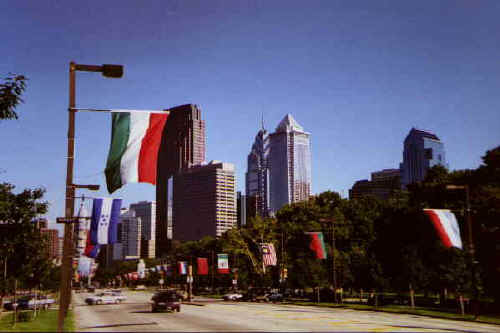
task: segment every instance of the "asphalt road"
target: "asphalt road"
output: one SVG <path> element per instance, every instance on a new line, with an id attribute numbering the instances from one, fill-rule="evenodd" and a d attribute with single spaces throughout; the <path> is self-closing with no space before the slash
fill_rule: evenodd
<path id="1" fill-rule="evenodd" d="M 128 298 L 126 302 L 120 304 L 88 306 L 84 303 L 84 299 L 87 294 L 74 294 L 77 331 L 133 331 L 137 332 L 156 331 L 259 331 L 321 331 L 366 332 L 500 332 L 499 326 L 485 324 L 438 319 L 411 315 L 405 315 L 343 309 L 333 309 L 263 303 L 229 302 L 198 299 L 197 303 L 202 305 L 182 304 L 180 313 L 151 313 L 151 308 L 148 302 L 153 295 L 149 292 L 125 292 Z"/>

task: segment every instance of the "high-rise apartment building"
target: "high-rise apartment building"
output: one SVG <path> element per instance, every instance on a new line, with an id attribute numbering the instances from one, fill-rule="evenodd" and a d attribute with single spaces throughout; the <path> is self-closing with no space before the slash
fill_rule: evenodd
<path id="1" fill-rule="evenodd" d="M 154 258 L 155 256 L 156 223 L 156 202 L 142 201 L 130 205 L 130 210 L 134 211 L 136 217 L 140 218 L 141 222 L 141 258 Z"/>
<path id="2" fill-rule="evenodd" d="M 269 135 L 269 145 L 268 162 L 270 182 L 270 210 L 273 214 L 286 204 L 308 200 L 311 193 L 311 164 L 310 133 L 304 131 L 304 130 L 290 114 L 287 114 L 279 124 L 275 132 Z"/>
<path id="3" fill-rule="evenodd" d="M 123 209 L 121 216 L 121 245 L 124 259 L 136 259 L 140 258 L 141 252 L 141 219 L 136 216 L 134 210 L 129 210 Z"/>
<path id="4" fill-rule="evenodd" d="M 269 148 L 269 136 L 266 130 L 263 127 L 257 134 L 247 159 L 247 170 L 245 179 L 246 183 L 246 196 L 249 198 L 253 197 L 255 199 L 257 214 L 261 216 L 268 216 L 270 207 L 270 182 L 268 162 Z"/>
<path id="5" fill-rule="evenodd" d="M 198 240 L 205 236 L 219 237 L 226 231 L 237 226 L 236 188 L 234 164 L 212 161 L 205 165 L 194 166 L 174 176 L 173 220 L 173 238 L 177 240 Z"/>
<path id="6" fill-rule="evenodd" d="M 168 216 L 169 208 L 169 179 L 176 174 L 193 166 L 205 162 L 205 122 L 201 118 L 201 111 L 198 106 L 191 104 L 187 104 L 169 109 L 170 113 L 162 137 L 158 159 L 156 197 L 157 208 L 156 229 L 156 256 L 160 257 L 168 252 L 169 232 L 172 227 L 172 218 Z"/>
<path id="7" fill-rule="evenodd" d="M 435 134 L 425 131 L 412 128 L 406 138 L 404 142 L 403 161 L 400 165 L 401 179 L 402 187 L 405 188 L 409 184 L 424 180 L 428 169 L 436 165 L 441 165 L 447 168 L 445 156 L 444 145 Z"/>

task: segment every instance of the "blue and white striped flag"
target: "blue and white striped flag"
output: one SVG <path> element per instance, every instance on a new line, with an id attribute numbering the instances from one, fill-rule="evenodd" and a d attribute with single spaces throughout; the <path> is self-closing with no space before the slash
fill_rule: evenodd
<path id="1" fill-rule="evenodd" d="M 103 198 L 97 198 L 93 200 L 93 204 L 90 235 L 92 244 L 112 244 L 117 242 L 117 226 L 120 216 L 120 212 L 122 199 Z"/>

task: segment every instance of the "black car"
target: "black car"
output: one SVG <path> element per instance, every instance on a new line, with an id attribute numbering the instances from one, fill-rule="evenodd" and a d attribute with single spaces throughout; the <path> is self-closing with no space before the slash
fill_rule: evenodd
<path id="1" fill-rule="evenodd" d="M 181 307 L 179 295 L 175 292 L 169 291 L 160 291 L 153 295 L 152 300 L 151 298 L 152 304 L 152 312 L 156 312 L 164 310 L 165 311 L 180 312 L 180 307 Z"/>

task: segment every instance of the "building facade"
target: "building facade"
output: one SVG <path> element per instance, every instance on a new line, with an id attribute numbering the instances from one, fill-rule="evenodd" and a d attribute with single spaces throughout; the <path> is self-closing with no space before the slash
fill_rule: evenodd
<path id="1" fill-rule="evenodd" d="M 373 172 L 371 174 L 371 180 L 366 179 L 357 181 L 349 191 L 349 198 L 354 199 L 369 195 L 376 197 L 383 200 L 387 199 L 401 188 L 400 175 L 400 169 L 384 169 L 384 170 Z"/>
<path id="2" fill-rule="evenodd" d="M 59 251 L 59 243 L 58 230 L 56 229 L 45 229 L 45 228 L 40 230 L 41 233 L 47 238 L 48 254 L 51 259 L 57 259 Z"/>
<path id="3" fill-rule="evenodd" d="M 310 134 L 303 129 L 290 114 L 287 114 L 279 124 L 274 133 L 269 134 L 269 150 L 268 157 L 270 201 L 270 212 L 274 213 L 286 204 L 308 200 L 311 193 L 311 163 Z"/>
<path id="4" fill-rule="evenodd" d="M 412 183 L 424 180 L 428 169 L 436 165 L 441 165 L 447 168 L 448 166 L 446 162 L 445 155 L 444 145 L 436 135 L 427 131 L 419 130 L 412 128 L 404 141 L 403 161 L 400 165 L 401 183 L 403 188 Z"/>
<path id="5" fill-rule="evenodd" d="M 161 257 L 167 253 L 169 245 L 169 241 L 172 237 L 172 225 L 173 221 L 168 212 L 173 210 L 169 210 L 169 197 L 173 197 L 169 192 L 169 181 L 174 175 L 195 165 L 200 164 L 205 161 L 205 122 L 201 118 L 201 110 L 197 105 L 191 104 L 187 104 L 169 109 L 170 113 L 162 137 L 158 159 L 157 175 L 156 198 L 157 207 L 156 230 L 156 256 Z M 171 188 L 175 185 L 170 184 Z"/>
<path id="6" fill-rule="evenodd" d="M 147 201 L 142 201 L 130 205 L 130 210 L 133 210 L 135 212 L 135 216 L 141 220 L 141 258 L 155 258 L 155 250 L 156 228 L 156 202 L 154 201 L 151 202 Z"/>
<path id="7" fill-rule="evenodd" d="M 140 258 L 141 252 L 141 219 L 136 216 L 134 210 L 123 209 L 121 216 L 121 241 L 122 253 L 123 259 L 136 259 Z"/>
<path id="8" fill-rule="evenodd" d="M 198 240 L 206 236 L 219 237 L 226 231 L 237 226 L 236 188 L 234 164 L 212 161 L 205 165 L 194 166 L 174 176 L 173 189 L 173 239 L 184 241 Z"/>
<path id="9" fill-rule="evenodd" d="M 237 224 L 238 228 L 242 228 L 241 227 L 246 225 L 247 217 L 247 208 L 246 210 L 247 204 L 247 197 L 244 195 L 239 191 L 237 193 Z"/>
<path id="10" fill-rule="evenodd" d="M 268 162 L 269 146 L 269 136 L 266 130 L 263 127 L 257 134 L 247 159 L 247 171 L 245 177 L 246 193 L 246 197 L 254 197 L 256 201 L 257 214 L 261 216 L 268 216 L 270 207 L 270 189 L 269 191 L 270 182 Z"/>

